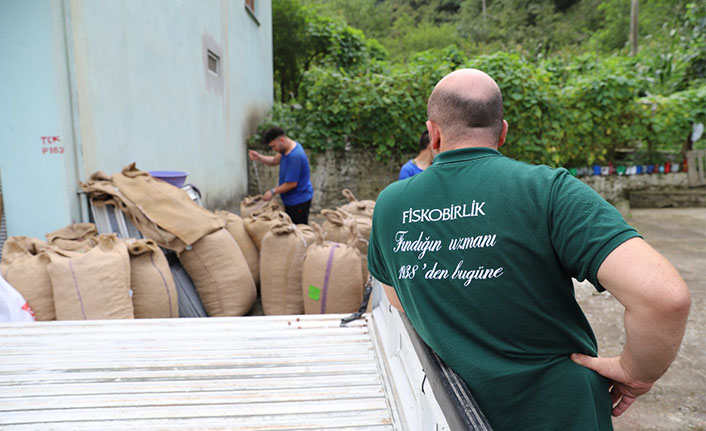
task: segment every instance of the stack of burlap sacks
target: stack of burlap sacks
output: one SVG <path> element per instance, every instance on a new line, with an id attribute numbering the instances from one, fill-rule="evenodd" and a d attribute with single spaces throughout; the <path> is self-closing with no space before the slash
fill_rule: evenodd
<path id="1" fill-rule="evenodd" d="M 146 239 L 136 240 L 120 240 L 115 234 L 98 235 L 94 224 L 84 223 L 70 226 L 46 235 L 47 241 L 21 236 L 10 237 L 5 243 L 0 268 L 3 277 L 17 290 L 21 293 L 34 312 L 37 320 L 123 319 L 130 318 L 159 318 L 178 317 L 177 293 L 167 261 L 162 251 L 154 241 Z"/>
<path id="2" fill-rule="evenodd" d="M 53 320 L 178 317 L 177 290 L 163 249 L 173 251 L 192 280 L 208 316 L 239 316 L 247 314 L 255 303 L 259 285 L 265 315 L 314 313 L 345 313 L 357 311 L 361 303 L 364 283 L 367 279 L 366 255 L 374 201 L 357 201 L 349 190 L 343 192 L 350 202 L 339 209 L 321 211 L 325 219 L 322 226 L 295 225 L 278 204 L 264 201 L 261 196 L 244 198 L 240 206 L 241 216 L 225 211 L 212 212 L 199 206 L 182 190 L 137 169 L 133 163 L 112 177 L 97 171 L 82 187 L 95 206 L 114 205 L 137 227 L 145 239 L 120 240 L 115 234 L 98 235 L 94 224 L 76 224 L 46 235 L 47 241 L 25 237 L 9 237 L 4 246 L 0 271 L 5 279 L 24 296 L 39 320 Z"/>
<path id="3" fill-rule="evenodd" d="M 178 317 L 178 298 L 173 277 L 162 249 L 174 251 L 192 280 L 208 316 L 240 316 L 248 313 L 256 299 L 256 285 L 240 246 L 226 227 L 226 220 L 221 216 L 203 208 L 194 202 L 185 191 L 150 176 L 148 172 L 138 170 L 133 163 L 112 177 L 97 171 L 82 187 L 96 206 L 111 204 L 119 208 L 144 236 L 146 240 L 121 241 L 115 234 L 98 235 L 94 225 L 73 225 L 47 236 L 47 242 L 32 238 L 10 237 L 4 245 L 1 269 L 4 278 L 24 296 L 39 320 L 68 319 L 99 319 L 145 317 Z M 138 286 L 148 269 L 152 271 L 146 288 Z"/>
<path id="4" fill-rule="evenodd" d="M 241 248 L 247 246 L 226 229 L 226 221 L 223 217 L 196 204 L 186 192 L 165 182 L 153 178 L 146 172 L 137 169 L 133 163 L 120 172 L 109 177 L 99 171 L 81 186 L 89 195 L 96 206 L 112 204 L 120 208 L 141 233 L 161 247 L 174 252 L 192 281 L 208 316 L 240 316 L 248 313 L 256 299 L 256 286 Z"/>
<path id="5" fill-rule="evenodd" d="M 253 240 L 259 255 L 259 279 L 263 310 L 266 315 L 299 314 L 350 313 L 358 310 L 362 302 L 364 285 L 367 280 L 367 251 L 374 201 L 358 201 L 349 190 L 344 190 L 344 195 L 349 199 L 349 203 L 337 209 L 325 209 L 320 214 L 325 218 L 321 226 L 315 223 L 308 225 L 294 225 L 286 214 L 276 207 L 268 206 L 251 212 L 249 208 L 261 203 L 259 197 L 247 198 L 241 205 L 241 215 L 245 215 L 244 221 L 245 229 Z"/>

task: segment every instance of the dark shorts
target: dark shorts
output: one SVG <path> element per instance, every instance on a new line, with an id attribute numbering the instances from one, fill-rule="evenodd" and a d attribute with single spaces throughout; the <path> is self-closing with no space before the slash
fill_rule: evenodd
<path id="1" fill-rule="evenodd" d="M 311 200 L 300 204 L 289 206 L 285 206 L 285 210 L 292 220 L 293 224 L 308 224 L 308 218 L 311 204 Z"/>

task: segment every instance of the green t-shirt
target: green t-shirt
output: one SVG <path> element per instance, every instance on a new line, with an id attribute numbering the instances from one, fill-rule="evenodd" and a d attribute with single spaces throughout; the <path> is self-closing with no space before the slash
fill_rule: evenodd
<path id="1" fill-rule="evenodd" d="M 578 352 L 596 356 L 596 339 L 588 322 L 575 299 L 571 277 L 588 280 L 603 291 L 596 278 L 599 265 L 616 246 L 638 234 L 610 204 L 564 169 L 535 166 L 513 160 L 490 148 L 468 148 L 441 153 L 423 173 L 388 186 L 377 198 L 368 255 L 369 272 L 380 281 L 394 287 L 411 322 L 427 344 L 465 380 L 495 430 L 611 430 L 611 404 L 607 381 L 596 373 L 572 362 L 568 355 Z"/>

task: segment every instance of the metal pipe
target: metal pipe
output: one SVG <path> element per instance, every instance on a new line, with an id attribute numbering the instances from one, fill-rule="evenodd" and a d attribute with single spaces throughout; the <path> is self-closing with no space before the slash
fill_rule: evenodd
<path id="1" fill-rule="evenodd" d="M 71 5 L 69 0 L 62 0 L 62 4 L 64 20 L 64 32 L 66 56 L 67 68 L 69 80 L 69 95 L 71 107 L 72 127 L 77 181 L 80 182 L 86 180 L 80 124 L 80 117 L 78 101 L 78 91 L 74 50 L 72 27 Z M 80 206 L 81 222 L 89 222 L 89 207 L 87 195 L 78 187 L 77 192 Z"/>

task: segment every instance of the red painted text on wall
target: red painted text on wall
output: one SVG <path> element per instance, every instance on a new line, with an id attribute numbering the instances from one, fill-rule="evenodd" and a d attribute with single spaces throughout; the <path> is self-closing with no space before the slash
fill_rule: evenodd
<path id="1" fill-rule="evenodd" d="M 52 145 L 61 142 L 60 136 L 41 136 L 40 138 L 42 142 L 42 154 L 64 154 L 64 146 Z"/>

